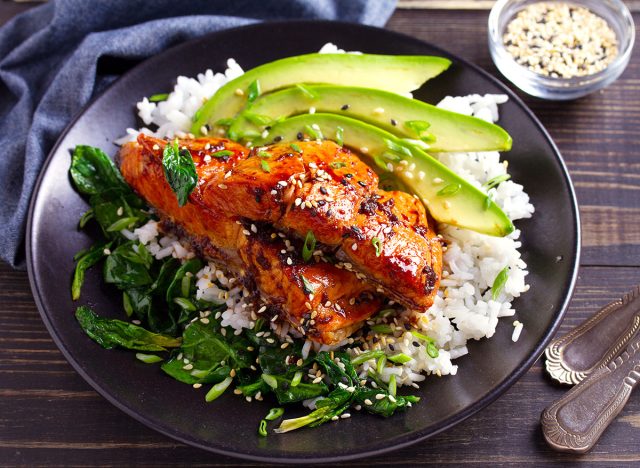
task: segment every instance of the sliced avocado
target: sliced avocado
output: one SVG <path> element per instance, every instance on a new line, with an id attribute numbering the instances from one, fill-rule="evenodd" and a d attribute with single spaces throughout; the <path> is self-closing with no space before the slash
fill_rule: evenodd
<path id="1" fill-rule="evenodd" d="M 354 119 L 338 115 L 317 113 L 300 115 L 283 120 L 273 125 L 266 137 L 255 141 L 254 145 L 264 145 L 275 141 L 295 141 L 300 133 L 311 138 L 330 139 L 341 143 L 373 159 L 379 167 L 387 167 L 390 163 L 396 177 L 425 203 L 433 217 L 438 221 L 494 236 L 506 236 L 514 230 L 512 222 L 500 208 L 487 195 L 453 172 L 444 165 L 426 153 L 412 145 L 379 128 Z"/>
<path id="2" fill-rule="evenodd" d="M 430 151 L 438 152 L 501 151 L 511 150 L 512 140 L 508 133 L 498 126 L 480 119 L 441 109 L 426 103 L 385 91 L 357 87 L 322 85 L 309 85 L 302 88 L 291 87 L 262 96 L 252 103 L 234 122 L 229 129 L 228 135 L 245 136 L 257 135 L 264 130 L 264 124 L 270 124 L 277 119 L 310 112 L 311 107 L 320 113 L 333 113 L 346 116 L 373 124 L 399 137 L 422 140 L 428 145 Z"/>
<path id="3" fill-rule="evenodd" d="M 353 85 L 375 88 L 397 93 L 407 93 L 418 88 L 427 80 L 439 74 L 448 68 L 451 62 L 445 58 L 429 56 L 402 56 L 359 54 L 319 54 L 318 53 L 285 58 L 262 65 L 250 70 L 220 88 L 199 110 L 191 131 L 199 136 L 201 127 L 206 124 L 215 127 L 220 120 L 232 118 L 250 101 L 258 95 L 299 83 L 319 83 Z"/>

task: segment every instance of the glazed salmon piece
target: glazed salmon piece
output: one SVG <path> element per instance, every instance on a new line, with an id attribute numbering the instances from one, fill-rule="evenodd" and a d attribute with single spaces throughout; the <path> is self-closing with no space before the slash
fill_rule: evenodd
<path id="1" fill-rule="evenodd" d="M 301 246 L 298 240 L 296 249 L 287 251 L 288 247 L 272 226 L 261 224 L 259 234 L 255 224 L 246 218 L 233 214 L 239 211 L 228 194 L 248 185 L 238 183 L 242 178 L 233 179 L 228 192 L 224 185 L 229 168 L 239 167 L 238 173 L 257 178 L 248 150 L 232 142 L 206 139 L 193 140 L 180 142 L 180 146 L 186 146 L 192 154 L 200 181 L 185 206 L 179 207 L 175 196 L 165 179 L 162 164 L 162 151 L 167 142 L 141 135 L 137 142 L 124 144 L 119 155 L 121 172 L 129 184 L 155 208 L 165 226 L 169 227 L 189 242 L 199 254 L 207 258 L 224 261 L 248 288 L 257 289 L 262 297 L 268 301 L 271 309 L 312 340 L 327 344 L 335 343 L 347 337 L 362 325 L 363 321 L 382 308 L 383 299 L 372 286 L 359 280 L 355 274 L 338 268 L 330 263 L 319 262 L 306 263 L 300 258 Z M 257 202 L 255 196 L 252 203 L 243 203 L 248 213 L 259 213 L 261 208 L 269 205 Z M 217 191 L 222 194 L 220 203 L 204 203 L 203 194 Z M 210 151 L 232 151 L 233 154 L 220 158 L 208 158 Z M 303 277 L 313 289 L 313 294 L 305 286 Z M 237 202 L 247 201 L 245 192 Z"/>

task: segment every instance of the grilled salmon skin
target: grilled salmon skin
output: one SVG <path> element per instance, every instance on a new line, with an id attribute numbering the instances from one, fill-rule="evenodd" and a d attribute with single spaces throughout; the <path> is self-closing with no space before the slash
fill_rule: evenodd
<path id="1" fill-rule="evenodd" d="M 178 143 L 192 153 L 199 181 L 185 206 L 180 207 L 164 176 L 161 153 L 168 142 L 140 134 L 137 141 L 124 145 L 119 156 L 122 174 L 129 184 L 156 209 L 163 220 L 180 231 L 202 255 L 225 262 L 246 284 L 258 291 L 274 310 L 312 340 L 324 343 L 334 343 L 348 336 L 381 307 L 385 295 L 414 310 L 423 311 L 432 304 L 441 275 L 442 245 L 421 202 L 406 193 L 379 190 L 377 175 L 354 154 L 332 142 L 301 141 L 293 145 L 282 143 L 250 150 L 229 140 L 208 138 L 182 140 Z M 302 241 L 310 231 L 318 243 L 315 261 L 305 262 L 301 259 Z"/>

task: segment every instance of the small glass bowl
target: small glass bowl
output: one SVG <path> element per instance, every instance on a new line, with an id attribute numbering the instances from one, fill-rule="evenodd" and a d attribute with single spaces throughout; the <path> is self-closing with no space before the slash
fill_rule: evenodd
<path id="1" fill-rule="evenodd" d="M 490 12 L 488 23 L 489 49 L 495 65 L 505 77 L 523 91 L 535 97 L 552 100 L 569 100 L 581 97 L 608 86 L 621 75 L 629 62 L 635 38 L 635 29 L 633 19 L 626 5 L 620 0 L 498 0 Z M 604 70 L 588 75 L 569 78 L 554 78 L 536 73 L 519 64 L 506 49 L 503 42 L 503 36 L 508 24 L 520 10 L 526 6 L 540 1 L 551 2 L 555 1 L 585 7 L 608 22 L 615 33 L 618 41 L 618 55 Z"/>

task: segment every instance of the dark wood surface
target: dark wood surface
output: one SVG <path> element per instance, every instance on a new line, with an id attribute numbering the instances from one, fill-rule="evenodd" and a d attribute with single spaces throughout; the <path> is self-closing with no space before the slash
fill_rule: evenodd
<path id="1" fill-rule="evenodd" d="M 42 323 L 31 294 L 26 272 L 12 270 L 0 263 L 0 465 L 53 466 L 96 465 L 178 466 L 237 465 L 248 463 L 211 454 L 173 441 L 143 426 L 112 406 L 90 388 L 62 357 Z M 523 97 L 550 132 L 564 156 L 576 188 L 582 217 L 583 251 L 578 283 L 560 333 L 566 333 L 603 305 L 640 283 L 640 88 L 640 52 L 637 48 L 624 75 L 606 90 L 571 103 L 551 103 Z M 608 466 L 640 463 L 640 399 L 633 395 L 618 419 L 609 428 L 593 451 L 581 456 L 555 453 L 544 443 L 539 426 L 540 411 L 567 390 L 546 378 L 540 360 L 498 401 L 461 424 L 429 440 L 391 454 L 347 463 L 351 465 L 464 465 L 501 466 L 589 464 Z M 440 45 L 499 76 L 489 57 L 486 42 L 487 2 L 481 1 L 439 2 L 436 10 L 426 1 L 404 0 L 386 27 Z M 30 6 L 1 1 L 0 23 Z M 635 12 L 636 27 L 640 26 L 640 12 Z"/>

